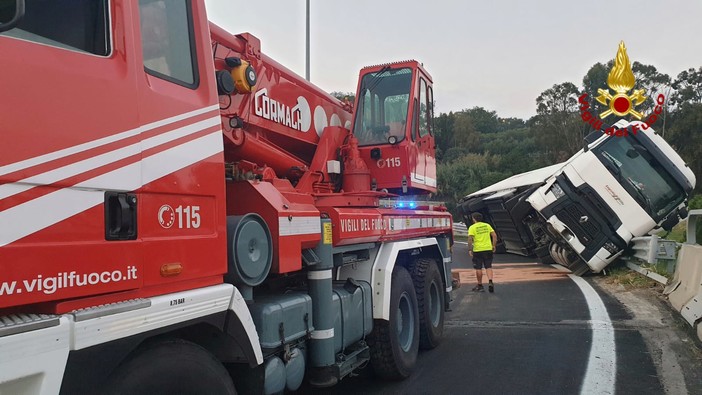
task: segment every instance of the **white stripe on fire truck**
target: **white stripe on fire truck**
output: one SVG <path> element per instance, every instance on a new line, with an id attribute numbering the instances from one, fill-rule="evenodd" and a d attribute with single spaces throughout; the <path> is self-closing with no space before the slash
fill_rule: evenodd
<path id="1" fill-rule="evenodd" d="M 279 232 L 280 236 L 289 236 L 313 234 L 321 234 L 321 224 L 319 216 L 292 216 L 290 217 L 286 216 L 284 217 L 279 217 Z"/>
<path id="2" fill-rule="evenodd" d="M 0 185 L 0 200 L 20 193 L 33 188 L 39 185 L 48 185 L 63 180 L 137 154 L 141 152 L 175 140 L 201 131 L 205 129 L 219 124 L 221 119 L 217 116 L 182 127 L 144 140 L 140 142 L 77 162 L 12 183 Z"/>
<path id="3" fill-rule="evenodd" d="M 419 175 L 416 173 L 411 173 L 411 180 L 414 182 L 432 187 L 436 187 L 437 185 L 437 181 L 435 178 Z"/>
<path id="4" fill-rule="evenodd" d="M 417 229 L 434 228 L 440 228 L 449 227 L 450 224 L 448 218 L 423 218 L 419 217 L 415 218 L 411 217 L 391 217 L 387 219 L 390 221 L 390 230 L 396 231 Z"/>
<path id="5" fill-rule="evenodd" d="M 70 188 L 64 188 L 0 212 L 0 223 L 14 225 L 0 227 L 0 247 L 1 247 L 69 218 L 104 202 L 104 190 L 92 189 L 97 185 L 113 188 L 117 184 L 126 191 L 137 189 L 162 177 L 219 153 L 224 149 L 220 130 L 195 139 L 145 158 L 140 162 L 133 163 L 85 181 Z"/>
<path id="6" fill-rule="evenodd" d="M 320 330 L 315 330 L 310 333 L 310 338 L 316 340 L 322 340 L 332 338 L 334 337 L 334 328 L 330 328 L 332 329 Z"/>
<path id="7" fill-rule="evenodd" d="M 214 105 L 178 115 L 158 121 L 130 130 L 99 139 L 63 149 L 3 166 L 0 166 L 0 176 L 18 171 L 88 150 L 118 141 L 129 138 L 156 128 L 170 124 L 212 111 L 218 110 L 218 105 Z"/>
<path id="8" fill-rule="evenodd" d="M 333 270 L 329 269 L 328 270 L 314 271 L 309 271 L 306 277 L 310 280 L 322 280 L 331 279 L 332 277 L 332 271 Z"/>

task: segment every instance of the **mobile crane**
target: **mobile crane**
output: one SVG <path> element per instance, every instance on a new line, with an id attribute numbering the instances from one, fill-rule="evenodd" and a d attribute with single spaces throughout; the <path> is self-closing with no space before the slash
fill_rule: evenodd
<path id="1" fill-rule="evenodd" d="M 451 293 L 451 218 L 442 205 L 415 199 L 436 191 L 431 77 L 416 60 L 362 68 L 354 109 L 312 85 L 261 52 L 261 42 L 251 34 L 233 35 L 208 22 L 203 2 L 186 0 L 32 0 L 0 1 L 0 101 L 2 105 L 0 157 L 0 392 L 14 393 L 270 393 L 299 389 L 305 379 L 315 387 L 329 387 L 369 361 L 378 376 L 399 380 L 411 374 L 420 348 L 435 348 L 440 342 Z"/>

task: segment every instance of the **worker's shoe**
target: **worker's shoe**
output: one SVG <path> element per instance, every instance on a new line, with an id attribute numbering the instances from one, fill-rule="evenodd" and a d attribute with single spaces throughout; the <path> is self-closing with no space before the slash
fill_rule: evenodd
<path id="1" fill-rule="evenodd" d="M 494 291 L 494 284 L 490 280 L 488 287 L 488 291 L 491 293 L 495 292 Z"/>
<path id="2" fill-rule="evenodd" d="M 475 292 L 484 292 L 484 288 L 482 284 L 479 284 L 473 288 L 472 291 Z"/>

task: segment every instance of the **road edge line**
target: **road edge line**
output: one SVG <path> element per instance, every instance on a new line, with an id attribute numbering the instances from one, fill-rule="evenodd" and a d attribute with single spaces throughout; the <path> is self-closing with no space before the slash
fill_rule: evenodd
<path id="1" fill-rule="evenodd" d="M 614 334 L 614 329 L 605 305 L 598 293 L 585 279 L 571 274 L 567 274 L 580 289 L 586 300 L 590 314 L 590 325 L 592 332 L 592 342 L 586 372 L 582 384 L 580 394 L 584 395 L 595 394 L 614 394 L 616 381 L 616 346 Z"/>

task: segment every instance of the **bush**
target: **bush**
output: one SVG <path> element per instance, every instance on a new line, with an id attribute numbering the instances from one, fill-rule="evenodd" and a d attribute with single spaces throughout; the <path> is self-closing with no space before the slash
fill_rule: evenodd
<path id="1" fill-rule="evenodd" d="M 690 210 L 697 209 L 702 209 L 702 195 L 695 195 L 689 200 L 689 204 L 688 205 Z"/>

